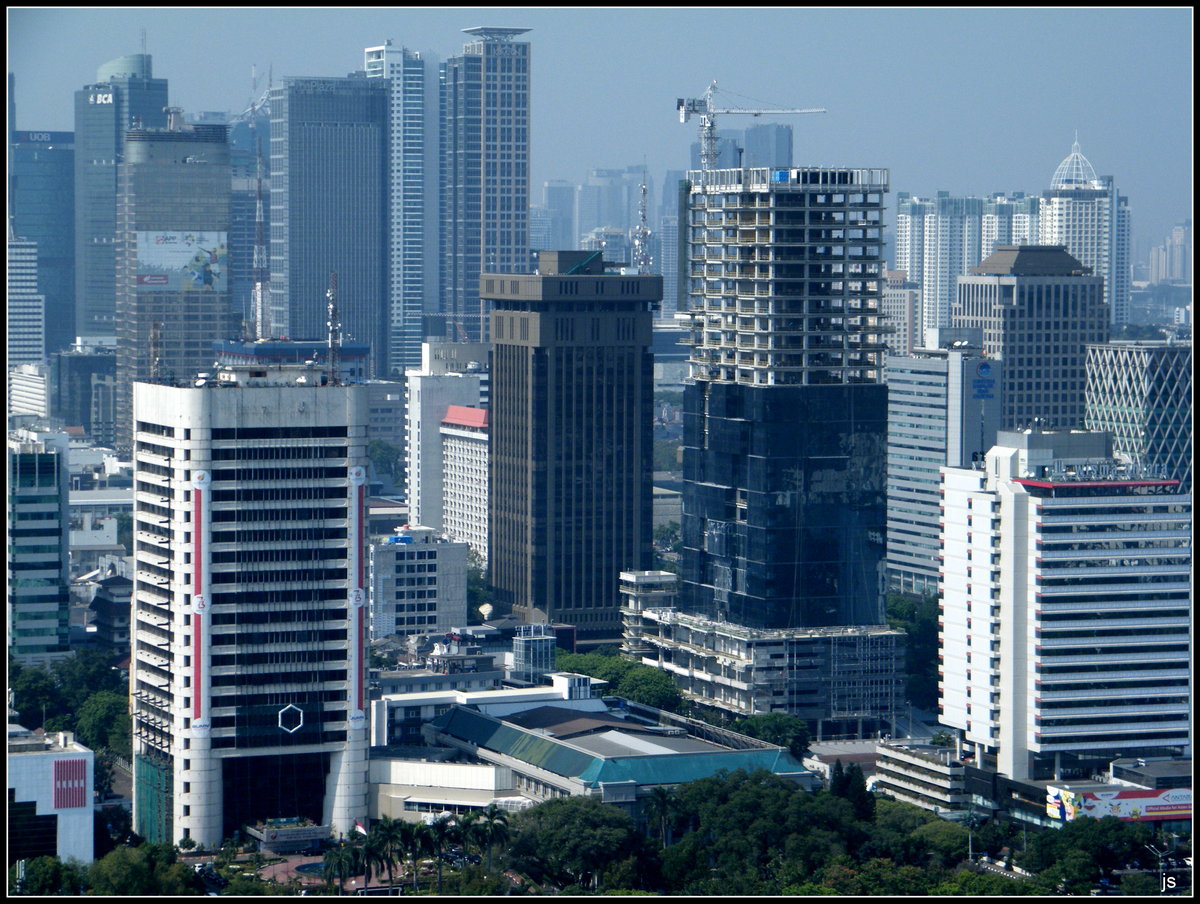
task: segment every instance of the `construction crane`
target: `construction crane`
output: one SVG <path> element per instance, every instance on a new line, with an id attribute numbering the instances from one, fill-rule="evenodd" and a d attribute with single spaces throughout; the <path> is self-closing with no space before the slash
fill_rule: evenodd
<path id="1" fill-rule="evenodd" d="M 714 79 L 702 98 L 681 98 L 677 100 L 677 110 L 680 116 L 680 122 L 687 123 L 693 114 L 700 116 L 700 155 L 702 172 L 714 169 L 718 155 L 717 142 L 716 115 L 721 114 L 737 114 L 757 116 L 768 115 L 826 113 L 825 108 L 781 109 L 719 108 L 713 103 L 717 88 L 717 83 Z"/>

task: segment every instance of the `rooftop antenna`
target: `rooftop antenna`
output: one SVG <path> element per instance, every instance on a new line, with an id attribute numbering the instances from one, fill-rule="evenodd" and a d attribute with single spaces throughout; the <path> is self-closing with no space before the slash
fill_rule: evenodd
<path id="1" fill-rule="evenodd" d="M 327 309 L 328 313 L 328 381 L 330 385 L 338 385 L 340 381 L 340 364 L 341 328 L 337 304 L 337 275 L 335 271 L 330 274 L 329 288 L 326 293 L 328 301 Z"/>

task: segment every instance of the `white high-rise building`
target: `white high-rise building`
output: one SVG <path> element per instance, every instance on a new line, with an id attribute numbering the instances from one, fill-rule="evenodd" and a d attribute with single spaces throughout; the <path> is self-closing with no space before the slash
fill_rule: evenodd
<path id="1" fill-rule="evenodd" d="M 488 410 L 481 408 L 451 405 L 442 420 L 440 428 L 443 456 L 443 497 L 442 508 L 445 533 L 453 539 L 467 542 L 485 565 L 487 560 L 488 531 L 489 469 L 489 433 Z"/>
<path id="2" fill-rule="evenodd" d="M 367 577 L 365 511 L 367 451 L 367 394 L 364 386 L 329 384 L 316 368 L 257 366 L 221 369 L 213 378 L 185 386 L 134 384 L 134 616 L 131 673 L 135 829 L 151 841 L 173 843 L 185 836 L 211 847 L 247 825 L 253 828 L 267 819 L 299 817 L 334 834 L 349 835 L 367 817 L 366 710 Z"/>
<path id="3" fill-rule="evenodd" d="M 1190 641 L 1191 495 L 1177 493 L 1178 482 L 1145 476 L 1112 460 L 1108 433 L 1027 431 L 1000 433 L 982 468 L 943 468 L 943 543 L 940 688 L 941 722 L 962 731 L 980 763 L 994 755 L 998 771 L 1016 780 L 1059 778 L 1067 767 L 1093 771 L 1116 756 L 1190 756 Z"/>
<path id="4" fill-rule="evenodd" d="M 370 626 L 372 639 L 398 635 L 446 633 L 467 623 L 467 543 L 453 541 L 433 529 L 411 525 L 396 530 L 396 535 L 372 541 L 369 548 L 370 570 Z"/>
<path id="5" fill-rule="evenodd" d="M 25 363 L 43 363 L 46 357 L 45 338 L 45 298 L 38 290 L 38 256 L 36 243 L 9 234 L 7 255 L 7 302 L 8 362 L 9 366 Z"/>
<path id="6" fill-rule="evenodd" d="M 1130 214 L 1127 198 L 1118 194 L 1111 176 L 1098 177 L 1090 162 L 1082 154 L 1076 140 L 1071 152 L 1059 165 L 1052 178 L 1050 189 L 1042 194 L 1039 218 L 1039 245 L 1066 245 L 1067 251 L 1105 280 L 1104 299 L 1109 308 L 1110 323 L 1118 326 L 1129 322 L 1131 264 Z"/>
<path id="7" fill-rule="evenodd" d="M 364 68 L 367 76 L 389 80 L 387 199 L 388 283 L 388 360 L 390 369 L 394 374 L 419 365 L 424 315 L 436 313 L 439 282 L 439 226 L 440 210 L 438 173 L 440 140 L 439 124 L 438 63 L 430 54 L 392 46 L 390 39 L 383 45 L 364 49 Z"/>
<path id="8" fill-rule="evenodd" d="M 980 259 L 987 259 L 999 245 L 1027 245 L 1036 244 L 1038 240 L 1040 199 L 1036 197 L 1028 197 L 1018 191 L 1009 197 L 997 192 L 984 203 L 981 225 L 981 242 Z"/>

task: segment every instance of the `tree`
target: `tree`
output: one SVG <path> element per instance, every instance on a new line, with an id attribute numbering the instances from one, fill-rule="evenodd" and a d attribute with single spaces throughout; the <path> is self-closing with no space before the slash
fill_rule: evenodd
<path id="1" fill-rule="evenodd" d="M 928 596 L 919 600 L 905 595 L 892 593 L 887 596 L 887 619 L 890 626 L 904 631 L 908 636 L 906 643 L 906 689 L 908 698 L 913 705 L 926 709 L 936 708 L 938 696 L 937 670 L 939 642 L 938 633 L 938 606 L 936 596 Z"/>
<path id="2" fill-rule="evenodd" d="M 409 855 L 412 866 L 413 894 L 419 893 L 419 860 L 422 855 L 431 849 L 431 841 L 428 828 L 424 823 L 413 823 L 401 822 L 403 842 L 403 848 Z"/>
<path id="3" fill-rule="evenodd" d="M 119 846 L 89 866 L 87 880 L 93 895 L 118 895 L 123 897 L 196 895 L 202 891 L 202 884 L 194 872 L 184 864 L 176 863 L 176 851 L 171 845 L 144 843 L 137 847 Z"/>
<path id="4" fill-rule="evenodd" d="M 108 691 L 101 691 L 88 697 L 78 709 L 75 730 L 81 742 L 94 750 L 103 749 L 109 750 L 118 755 L 128 758 L 132 753 L 130 716 L 128 695 Z"/>
<path id="5" fill-rule="evenodd" d="M 784 713 L 773 712 L 753 715 L 736 721 L 733 726 L 734 730 L 767 742 L 788 748 L 792 755 L 800 758 L 807 749 L 810 737 L 807 723 L 795 716 Z"/>
<path id="6" fill-rule="evenodd" d="M 632 819 L 622 810 L 589 797 L 568 797 L 549 800 L 513 816 L 510 854 L 519 869 L 541 882 L 549 882 L 561 887 L 575 885 L 584 888 L 596 888 L 607 870 L 630 857 L 644 852 L 643 842 Z"/>
<path id="7" fill-rule="evenodd" d="M 20 724 L 30 729 L 41 727 L 48 718 L 65 714 L 69 712 L 63 693 L 52 675 L 44 669 L 36 667 L 26 667 L 20 669 L 10 680 L 14 708 L 19 712 Z"/>
<path id="8" fill-rule="evenodd" d="M 669 834 L 672 820 L 677 808 L 675 796 L 671 788 L 659 785 L 652 788 L 644 803 L 648 828 L 652 823 L 656 823 L 660 834 L 662 846 L 665 848 L 669 846 Z"/>
<path id="9" fill-rule="evenodd" d="M 403 450 L 398 447 L 378 438 L 369 440 L 368 447 L 368 456 L 378 476 L 390 483 L 404 479 Z"/>
<path id="10" fill-rule="evenodd" d="M 443 861 L 443 856 L 445 849 L 452 841 L 454 834 L 454 823 L 452 817 L 443 816 L 434 820 L 427 825 L 430 848 L 435 857 L 438 885 L 437 895 L 442 895 Z"/>
<path id="11" fill-rule="evenodd" d="M 340 894 L 345 894 L 345 881 L 356 873 L 356 858 L 351 849 L 344 843 L 339 843 L 326 850 L 323 860 L 322 876 L 326 881 L 331 882 L 336 880 L 339 884 Z"/>
<path id="12" fill-rule="evenodd" d="M 389 816 L 384 816 L 371 827 L 368 839 L 375 838 L 375 849 L 379 851 L 381 858 L 381 862 L 387 872 L 389 888 L 394 888 L 394 866 L 401 857 L 404 850 L 404 832 L 401 822 L 396 820 Z"/>
<path id="13" fill-rule="evenodd" d="M 493 801 L 484 810 L 479 813 L 478 824 L 480 831 L 480 835 L 486 847 L 486 873 L 490 874 L 492 870 L 492 860 L 495 847 L 499 844 L 503 844 L 509 838 L 509 825 L 508 814 Z"/>
<path id="14" fill-rule="evenodd" d="M 44 856 L 26 860 L 24 881 L 19 891 L 21 895 L 36 896 L 75 896 L 82 895 L 87 887 L 86 871 L 80 864 L 74 861 L 63 862 L 56 857 Z M 9 889 L 17 889 L 17 869 L 15 865 L 9 869 Z"/>

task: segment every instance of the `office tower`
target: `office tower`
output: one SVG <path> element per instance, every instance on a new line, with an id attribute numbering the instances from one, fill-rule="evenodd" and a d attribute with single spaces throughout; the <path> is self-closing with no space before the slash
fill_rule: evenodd
<path id="1" fill-rule="evenodd" d="M 1070 153 L 1059 165 L 1052 178 L 1050 188 L 1043 192 L 1039 217 L 1039 245 L 1064 245 L 1068 252 L 1104 280 L 1104 297 L 1112 326 L 1128 323 L 1131 263 L 1130 214 L 1127 197 L 1118 194 L 1111 176 L 1098 177 L 1090 162 L 1083 156 L 1076 140 Z"/>
<path id="2" fill-rule="evenodd" d="M 269 366 L 310 363 L 315 361 L 325 365 L 329 364 L 329 347 L 327 338 L 322 340 L 296 341 L 286 339 L 245 341 L 241 340 L 213 340 L 212 345 L 212 359 L 219 365 L 246 367 L 254 365 Z M 345 381 L 356 382 L 367 381 L 370 347 L 367 343 L 342 341 L 338 347 L 338 378 Z"/>
<path id="3" fill-rule="evenodd" d="M 1092 774 L 1117 756 L 1185 755 L 1190 749 L 1190 495 L 1178 493 L 1175 482 L 1146 479 L 1112 461 L 1106 433 L 1001 432 L 983 467 L 943 470 L 944 503 L 940 702 L 942 723 L 961 730 L 980 763 L 994 756 L 998 771 L 1017 780 L 1057 777 L 1070 766 Z"/>
<path id="4" fill-rule="evenodd" d="M 14 234 L 37 244 L 38 291 L 45 297 L 46 324 L 45 345 L 48 355 L 70 348 L 75 336 L 75 303 L 74 136 L 72 132 L 18 131 L 11 135 L 9 162 L 9 200 L 10 226 Z"/>
<path id="5" fill-rule="evenodd" d="M 410 522 L 446 531 L 443 513 L 443 478 L 445 462 L 440 426 L 450 405 L 477 407 L 482 401 L 483 373 L 487 365 L 488 349 L 484 343 L 455 343 L 439 341 L 425 343 L 422 348 L 423 360 L 421 369 L 411 369 L 406 372 L 406 433 L 406 475 Z"/>
<path id="6" fill-rule="evenodd" d="M 231 178 L 226 125 L 186 126 L 176 114 L 166 129 L 140 129 L 127 131 L 124 160 L 119 166 L 117 238 L 117 403 L 118 446 L 128 446 L 132 429 L 132 383 L 144 379 L 188 379 L 211 366 L 214 340 L 233 338 L 241 332 L 230 306 L 228 272 Z"/>
<path id="7" fill-rule="evenodd" d="M 395 376 L 420 365 L 425 315 L 437 313 L 439 277 L 439 179 L 438 62 L 426 53 L 394 47 L 389 39 L 384 45 L 364 50 L 366 77 L 385 79 L 388 85 L 387 195 L 388 339 L 388 373 Z"/>
<path id="8" fill-rule="evenodd" d="M 882 214 L 889 173 L 881 169 L 801 168 L 789 170 L 719 170 L 693 176 L 688 216 L 692 337 L 691 378 L 684 388 L 682 610 L 753 628 L 783 629 L 880 624 L 885 514 L 886 386 L 882 385 L 878 306 L 883 289 Z M 705 231 L 704 223 L 739 224 Z"/>
<path id="9" fill-rule="evenodd" d="M 211 848 L 243 827 L 271 818 L 304 816 L 336 835 L 349 835 L 367 815 L 365 656 L 367 574 L 365 513 L 367 451 L 365 390 L 355 385 L 324 384 L 325 373 L 303 366 L 223 370 L 199 385 L 135 384 L 135 625 L 131 664 L 135 831 L 152 841 L 169 844 L 186 836 Z"/>
<path id="10" fill-rule="evenodd" d="M 983 205 L 982 199 L 952 197 L 946 192 L 938 192 L 936 199 L 932 200 L 933 211 L 926 214 L 924 228 L 924 256 L 917 281 L 921 284 L 922 328 L 927 330 L 950 325 L 951 310 L 955 296 L 955 279 L 981 260 L 981 236 Z"/>
<path id="11" fill-rule="evenodd" d="M 1008 197 L 998 192 L 984 202 L 981 224 L 981 238 L 980 259 L 990 256 L 998 245 L 1021 245 L 1036 244 L 1038 240 L 1040 199 L 1017 192 Z"/>
<path id="12" fill-rule="evenodd" d="M 744 154 L 740 165 L 752 167 L 791 168 L 793 159 L 793 135 L 792 126 L 783 124 L 769 123 L 746 127 L 744 134 Z"/>
<path id="13" fill-rule="evenodd" d="M 1192 484 L 1193 422 L 1192 391 L 1192 346 L 1190 341 L 1133 341 L 1088 345 L 1086 352 L 1085 428 L 1112 433 L 1114 452 L 1140 465 L 1161 468 L 1165 477 L 1180 481 L 1180 492 L 1190 493 Z"/>
<path id="14" fill-rule="evenodd" d="M 648 193 L 652 193 L 652 186 L 644 166 L 639 165 L 618 169 L 592 169 L 579 189 L 577 230 L 579 235 L 584 236 L 598 229 L 614 229 L 626 235 L 640 222 L 641 185 L 647 184 Z M 616 260 L 615 256 L 609 255 L 609 260 Z"/>
<path id="15" fill-rule="evenodd" d="M 657 258 L 658 270 L 663 279 L 663 301 L 660 311 L 660 318 L 671 319 L 680 308 L 680 299 L 679 222 L 678 215 L 662 216 L 660 221 L 659 234 L 659 254 Z"/>
<path id="16" fill-rule="evenodd" d="M 744 140 L 744 134 L 741 130 L 719 129 L 717 133 L 717 157 L 713 165 L 714 169 L 736 168 L 742 166 L 742 144 Z M 699 142 L 693 142 L 690 147 L 690 170 L 698 170 L 702 168 L 700 157 L 701 146 Z"/>
<path id="17" fill-rule="evenodd" d="M 67 435 L 23 429 L 9 434 L 7 442 L 8 476 L 8 511 L 7 596 L 8 652 L 11 659 L 24 665 L 46 665 L 70 655 L 69 634 L 68 492 L 69 486 Z"/>
<path id="18" fill-rule="evenodd" d="M 451 405 L 447 409 L 439 430 L 442 447 L 442 514 L 445 533 L 452 539 L 467 542 L 485 567 L 487 562 L 489 485 L 488 476 L 489 446 L 488 409 Z"/>
<path id="19" fill-rule="evenodd" d="M 549 209 L 542 205 L 530 205 L 528 220 L 529 238 L 531 254 L 542 249 L 555 247 L 551 244 L 552 226 L 552 217 Z"/>
<path id="20" fill-rule="evenodd" d="M 23 414 L 45 419 L 50 416 L 51 389 L 49 368 L 43 363 L 23 363 L 8 370 L 7 395 L 9 415 Z"/>
<path id="21" fill-rule="evenodd" d="M 910 355 L 914 348 L 924 344 L 920 318 L 921 310 L 919 284 L 909 279 L 906 270 L 886 270 L 885 275 L 885 286 L 881 303 L 881 322 L 885 329 L 883 340 L 892 355 Z"/>
<path id="22" fill-rule="evenodd" d="M 13 235 L 10 228 L 7 246 L 7 359 L 9 366 L 28 363 L 43 363 L 46 359 L 46 298 L 39 290 L 38 251 L 36 243 Z"/>
<path id="23" fill-rule="evenodd" d="M 343 338 L 371 345 L 371 376 L 390 374 L 388 366 L 388 129 L 389 79 L 349 77 L 345 78 L 289 78 L 270 92 L 271 130 L 270 296 L 271 336 L 301 340 L 325 339 L 328 334 L 328 298 L 332 273 L 337 275 L 336 293 Z"/>
<path id="24" fill-rule="evenodd" d="M 468 544 L 455 541 L 428 527 L 406 526 L 397 529 L 395 535 L 369 542 L 370 632 L 372 640 L 394 635 L 446 633 L 467 624 L 468 613 L 466 589 Z"/>
<path id="25" fill-rule="evenodd" d="M 1190 219 L 1182 223 L 1176 224 L 1161 245 L 1151 249 L 1149 281 L 1153 284 L 1170 283 L 1182 283 L 1191 286 L 1193 265 L 1192 226 Z"/>
<path id="26" fill-rule="evenodd" d="M 1035 422 L 1067 429 L 1079 427 L 1083 423 L 1086 346 L 1106 340 L 1108 333 L 1107 311 L 1103 302 L 1103 281 L 1059 246 L 1001 246 L 967 276 L 958 277 L 958 296 L 953 315 L 953 327 L 981 329 L 986 356 L 1004 361 L 1001 391 L 1004 400 L 1003 429 L 1021 428 Z"/>
<path id="27" fill-rule="evenodd" d="M 530 43 L 514 39 L 530 30 L 525 28 L 479 27 L 463 30 L 474 39 L 465 44 L 461 55 L 447 59 L 441 66 L 442 226 L 442 269 L 441 294 L 446 336 L 463 341 L 486 341 L 486 319 L 479 293 L 480 273 L 525 272 L 529 265 L 528 229 L 530 142 Z"/>
<path id="28" fill-rule="evenodd" d="M 114 398 L 116 371 L 115 348 L 80 345 L 50 356 L 50 414 L 68 426 L 79 426 L 94 443 L 111 447 L 116 442 Z"/>
<path id="29" fill-rule="evenodd" d="M 946 329 L 929 334 L 938 344 L 916 349 L 909 355 L 887 355 L 885 375 L 888 388 L 887 549 L 888 588 L 916 596 L 936 596 L 940 559 L 940 467 L 966 468 L 993 446 L 1002 415 L 1002 362 L 984 357 L 980 331 Z"/>
<path id="30" fill-rule="evenodd" d="M 576 187 L 574 183 L 564 180 L 549 180 L 543 184 L 543 194 L 542 203 L 549 213 L 550 221 L 549 225 L 550 231 L 549 244 L 538 246 L 531 241 L 531 250 L 562 249 L 576 249 L 579 233 L 576 225 L 575 207 L 576 201 Z"/>
<path id="31" fill-rule="evenodd" d="M 661 299 L 661 277 L 606 274 L 602 252 L 560 251 L 540 254 L 538 274 L 483 275 L 481 293 L 493 306 L 491 355 L 489 573 L 500 607 L 511 608 L 526 622 L 563 622 L 575 625 L 584 641 L 617 638 L 620 634 L 618 575 L 623 570 L 648 568 L 651 550 L 652 391 L 651 306 Z"/>
<path id="32" fill-rule="evenodd" d="M 74 182 L 76 335 L 91 338 L 116 336 L 116 256 L 118 165 L 123 159 L 125 133 L 131 129 L 153 129 L 167 126 L 168 80 L 153 78 L 151 55 L 133 54 L 108 62 L 97 69 L 96 82 L 75 93 L 75 177 Z"/>

